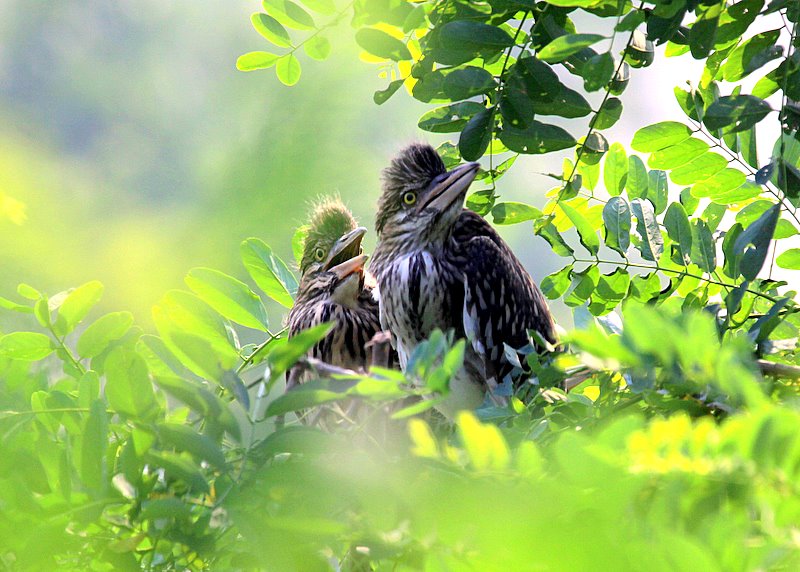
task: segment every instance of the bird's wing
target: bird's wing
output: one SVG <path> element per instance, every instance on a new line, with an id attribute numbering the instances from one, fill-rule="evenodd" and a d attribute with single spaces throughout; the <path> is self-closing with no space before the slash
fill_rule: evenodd
<path id="1" fill-rule="evenodd" d="M 545 338 L 554 340 L 552 319 L 543 296 L 511 250 L 491 226 L 477 215 L 464 213 L 459 221 L 454 237 L 459 243 L 463 259 L 465 294 L 463 317 L 465 334 L 471 341 L 473 348 L 483 359 L 486 378 L 491 383 L 500 383 L 512 367 L 504 355 L 504 343 L 514 348 L 520 348 L 529 343 L 528 330 L 538 330 Z"/>

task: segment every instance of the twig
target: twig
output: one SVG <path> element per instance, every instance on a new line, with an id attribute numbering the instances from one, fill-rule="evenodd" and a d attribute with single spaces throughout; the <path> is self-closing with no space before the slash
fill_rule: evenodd
<path id="1" fill-rule="evenodd" d="M 800 367 L 758 359 L 757 364 L 762 374 L 765 375 L 796 380 L 800 379 Z"/>

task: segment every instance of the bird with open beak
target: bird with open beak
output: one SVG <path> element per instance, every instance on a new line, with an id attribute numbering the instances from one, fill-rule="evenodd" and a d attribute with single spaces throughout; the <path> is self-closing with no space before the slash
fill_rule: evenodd
<path id="1" fill-rule="evenodd" d="M 454 331 L 456 336 L 469 340 L 463 368 L 451 379 L 449 396 L 438 409 L 450 418 L 459 410 L 475 408 L 483 402 L 487 391 L 492 392 L 514 368 L 504 351 L 504 343 L 517 350 L 532 342 L 528 332 L 533 329 L 550 342 L 555 342 L 554 322 L 542 294 L 509 247 L 492 227 L 479 215 L 463 208 L 466 193 L 479 168 L 478 163 L 466 163 L 448 171 L 436 151 L 427 144 L 412 144 L 400 152 L 383 174 L 383 187 L 376 218 L 378 241 L 370 267 L 378 283 L 381 325 L 391 332 L 403 370 L 415 347 L 436 329 Z"/>
<path id="2" fill-rule="evenodd" d="M 367 362 L 367 351 L 365 346 L 380 329 L 377 303 L 364 268 L 367 258 L 362 252 L 361 241 L 367 229 L 357 226 L 351 212 L 337 199 L 326 199 L 314 207 L 304 244 L 300 266 L 301 278 L 295 303 L 288 316 L 289 338 L 304 330 L 322 323 L 332 322 L 333 326 L 329 333 L 309 350 L 309 355 L 332 365 L 355 370 L 365 369 Z M 287 387 L 305 379 L 287 380 Z"/>

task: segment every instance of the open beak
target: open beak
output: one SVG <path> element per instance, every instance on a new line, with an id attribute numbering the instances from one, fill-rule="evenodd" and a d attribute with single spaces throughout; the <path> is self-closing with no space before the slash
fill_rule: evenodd
<path id="1" fill-rule="evenodd" d="M 361 242 L 367 230 L 365 227 L 358 227 L 339 238 L 331 249 L 323 270 L 330 270 L 336 265 L 353 258 L 359 255 L 361 251 Z"/>
<path id="2" fill-rule="evenodd" d="M 441 212 L 445 210 L 453 204 L 456 200 L 463 201 L 466 191 L 474 179 L 480 166 L 478 163 L 472 162 L 457 167 L 447 173 L 442 180 L 437 183 L 429 192 L 425 200 L 420 203 L 419 208 L 420 211 L 430 207 Z"/>
<path id="3" fill-rule="evenodd" d="M 329 269 L 332 272 L 336 275 L 339 280 L 342 280 L 355 273 L 362 271 L 369 256 L 363 254 L 351 258 Z"/>

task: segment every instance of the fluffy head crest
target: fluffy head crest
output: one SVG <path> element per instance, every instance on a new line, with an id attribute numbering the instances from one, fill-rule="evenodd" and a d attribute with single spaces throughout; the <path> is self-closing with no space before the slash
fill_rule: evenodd
<path id="1" fill-rule="evenodd" d="M 327 253 L 336 241 L 345 234 L 356 228 L 357 224 L 355 219 L 349 210 L 343 203 L 339 197 L 321 197 L 312 207 L 307 233 L 303 245 L 303 253 L 300 265 L 301 274 L 305 273 L 306 269 L 316 260 L 315 251 L 320 248 Z"/>
<path id="2" fill-rule="evenodd" d="M 435 178 L 446 172 L 444 163 L 439 155 L 431 145 L 423 143 L 413 143 L 406 147 L 392 160 L 390 165 L 382 172 L 383 188 L 379 201 L 376 222 L 376 230 L 380 234 L 386 222 L 399 208 L 401 194 L 410 189 L 417 190 L 426 188 Z"/>

